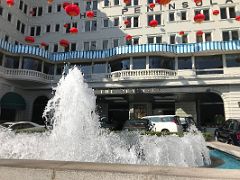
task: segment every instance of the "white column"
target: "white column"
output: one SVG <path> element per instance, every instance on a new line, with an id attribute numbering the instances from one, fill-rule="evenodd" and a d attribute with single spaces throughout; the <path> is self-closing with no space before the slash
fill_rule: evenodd
<path id="1" fill-rule="evenodd" d="M 3 54 L 2 61 L 2 65 L 4 68 L 6 60 L 6 56 L 7 55 Z"/>
<path id="2" fill-rule="evenodd" d="M 44 61 L 42 61 L 41 67 L 41 71 L 43 74 L 44 70 Z"/>
<path id="3" fill-rule="evenodd" d="M 148 71 L 149 67 L 149 56 L 146 56 L 146 68 Z"/>
<path id="4" fill-rule="evenodd" d="M 175 70 L 178 70 L 178 57 L 175 57 Z"/>
<path id="5" fill-rule="evenodd" d="M 134 58 L 130 57 L 130 70 L 134 69 L 133 68 L 133 59 Z"/>
<path id="6" fill-rule="evenodd" d="M 57 72 L 57 64 L 54 64 L 54 76 L 56 76 Z"/>
<path id="7" fill-rule="evenodd" d="M 19 61 L 19 65 L 18 69 L 22 69 L 23 56 L 20 56 Z"/>
<path id="8" fill-rule="evenodd" d="M 226 62 L 226 55 L 224 54 L 222 55 L 223 67 L 223 71 L 224 75 L 227 67 Z"/>
<path id="9" fill-rule="evenodd" d="M 196 74 L 195 61 L 195 57 L 193 56 L 191 57 L 192 63 L 192 70 L 194 77 Z"/>

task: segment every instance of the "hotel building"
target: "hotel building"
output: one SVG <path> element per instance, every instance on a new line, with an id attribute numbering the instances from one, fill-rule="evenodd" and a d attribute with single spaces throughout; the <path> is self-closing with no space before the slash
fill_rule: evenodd
<path id="1" fill-rule="evenodd" d="M 62 6 L 66 0 L 55 0 L 50 4 L 45 0 L 18 0 L 13 6 L 8 7 L 5 0 L 1 0 L 0 8 L 0 122 L 26 120 L 43 123 L 41 116 L 47 101 L 53 96 L 52 89 L 57 83 L 63 71 L 64 63 L 69 63 L 80 67 L 89 86 L 93 88 L 96 95 L 100 114 L 116 122 L 123 122 L 130 118 L 138 118 L 145 115 L 162 114 L 175 114 L 181 116 L 193 116 L 199 125 L 208 126 L 215 125 L 220 117 L 227 119 L 240 117 L 240 33 L 239 29 L 240 25 L 240 0 L 208 0 L 195 4 L 194 0 L 173 0 L 163 7 L 153 0 L 133 0 L 127 5 L 121 0 L 74 0 L 80 7 L 80 15 L 73 17 L 68 16 Z M 195 15 L 200 13 L 205 15 L 205 20 L 200 23 L 194 21 Z M 94 11 L 95 17 L 91 19 L 87 18 L 85 14 L 89 9 Z M 58 43 L 62 39 L 66 39 L 70 42 L 68 47 L 63 47 Z M 70 27 L 77 27 L 79 32 L 74 35 L 68 32 Z M 158 21 L 158 25 L 154 27 L 149 26 L 149 22 L 154 19 Z M 25 41 L 26 36 L 34 37 L 34 42 L 30 44 Z M 153 9 L 149 8 L 149 3 L 156 3 Z M 132 39 L 128 41 L 125 39 L 126 35 L 131 35 Z M 48 46 L 40 47 L 41 42 L 45 42 Z"/>

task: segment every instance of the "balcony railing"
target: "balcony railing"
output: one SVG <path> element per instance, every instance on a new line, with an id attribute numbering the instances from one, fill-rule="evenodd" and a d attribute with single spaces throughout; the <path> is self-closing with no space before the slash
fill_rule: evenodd
<path id="1" fill-rule="evenodd" d="M 7 68 L 0 66 L 0 75 L 7 79 L 24 80 L 28 80 L 35 81 L 44 82 L 46 83 L 51 81 L 54 80 L 54 76 L 53 75 L 49 75 L 44 73 L 32 70 L 22 69 L 15 69 Z"/>
<path id="2" fill-rule="evenodd" d="M 151 52 L 159 53 L 171 53 L 178 54 L 195 53 L 209 51 L 213 52 L 221 51 L 219 52 L 228 51 L 236 51 L 240 50 L 240 40 L 230 41 L 218 41 L 199 43 L 177 44 L 174 45 L 170 44 L 153 44 L 131 45 L 121 46 L 110 49 L 105 50 L 83 51 L 62 52 L 56 53 L 51 53 L 41 48 L 36 47 L 27 45 L 15 45 L 5 41 L 2 39 L 0 42 L 0 48 L 11 53 L 24 54 L 38 56 L 47 59 L 51 61 L 64 61 L 76 59 L 92 59 L 90 60 L 107 58 L 115 56 L 127 54 L 142 53 L 153 53 Z"/>

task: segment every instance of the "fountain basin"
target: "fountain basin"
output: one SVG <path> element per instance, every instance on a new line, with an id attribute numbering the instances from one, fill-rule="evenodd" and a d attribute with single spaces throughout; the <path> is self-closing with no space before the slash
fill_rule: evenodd
<path id="1" fill-rule="evenodd" d="M 141 165 L 115 164 L 97 163 L 89 163 L 62 161 L 31 160 L 24 160 L 2 159 L 0 162 L 0 179 L 3 180 L 64 180 L 78 180 L 82 179 L 87 180 L 127 180 L 146 179 L 157 180 L 162 179 L 166 180 L 170 179 L 182 180 L 199 179 L 197 180 L 206 179 L 239 179 L 240 175 L 240 171 L 238 170 L 215 169 L 209 168 L 192 168 L 163 166 Z"/>

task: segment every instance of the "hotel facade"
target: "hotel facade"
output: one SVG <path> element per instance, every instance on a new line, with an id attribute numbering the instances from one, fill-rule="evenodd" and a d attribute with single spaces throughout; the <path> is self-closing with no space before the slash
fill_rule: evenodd
<path id="1" fill-rule="evenodd" d="M 47 1 L 23 0 L 15 1 L 14 5 L 9 8 L 4 0 L 0 3 L 0 122 L 27 120 L 43 124 L 41 115 L 48 100 L 53 96 L 52 87 L 56 86 L 63 71 L 64 64 L 76 65 L 80 67 L 89 86 L 93 88 L 97 97 L 98 111 L 101 116 L 105 116 L 116 122 L 123 122 L 130 118 L 139 118 L 146 115 L 169 114 L 175 114 L 181 116 L 192 116 L 200 126 L 214 126 L 222 118 L 227 119 L 240 117 L 240 42 L 239 37 L 240 17 L 240 0 L 208 0 L 196 4 L 191 0 L 173 0 L 163 7 L 153 0 L 131 0 L 127 6 L 122 0 L 74 0 L 80 7 L 80 15 L 73 17 L 68 16 L 62 6 L 65 1 L 61 0 L 54 0 L 50 5 Z M 200 23 L 194 21 L 195 15 L 200 13 L 205 15 L 205 20 Z M 60 46 L 59 42 L 62 38 L 69 41 L 69 46 L 65 47 Z M 96 15 L 90 19 L 84 13 L 89 10 L 93 10 Z M 76 35 L 69 32 L 69 27 L 76 27 L 79 31 Z M 34 42 L 30 44 L 25 41 L 26 36 L 34 37 Z M 149 26 L 150 21 L 154 19 L 158 21 L 158 25 L 154 27 Z M 156 3 L 154 8 L 149 8 L 149 3 Z M 126 40 L 126 35 L 132 35 L 131 40 Z M 43 42 L 48 45 L 41 46 Z"/>

